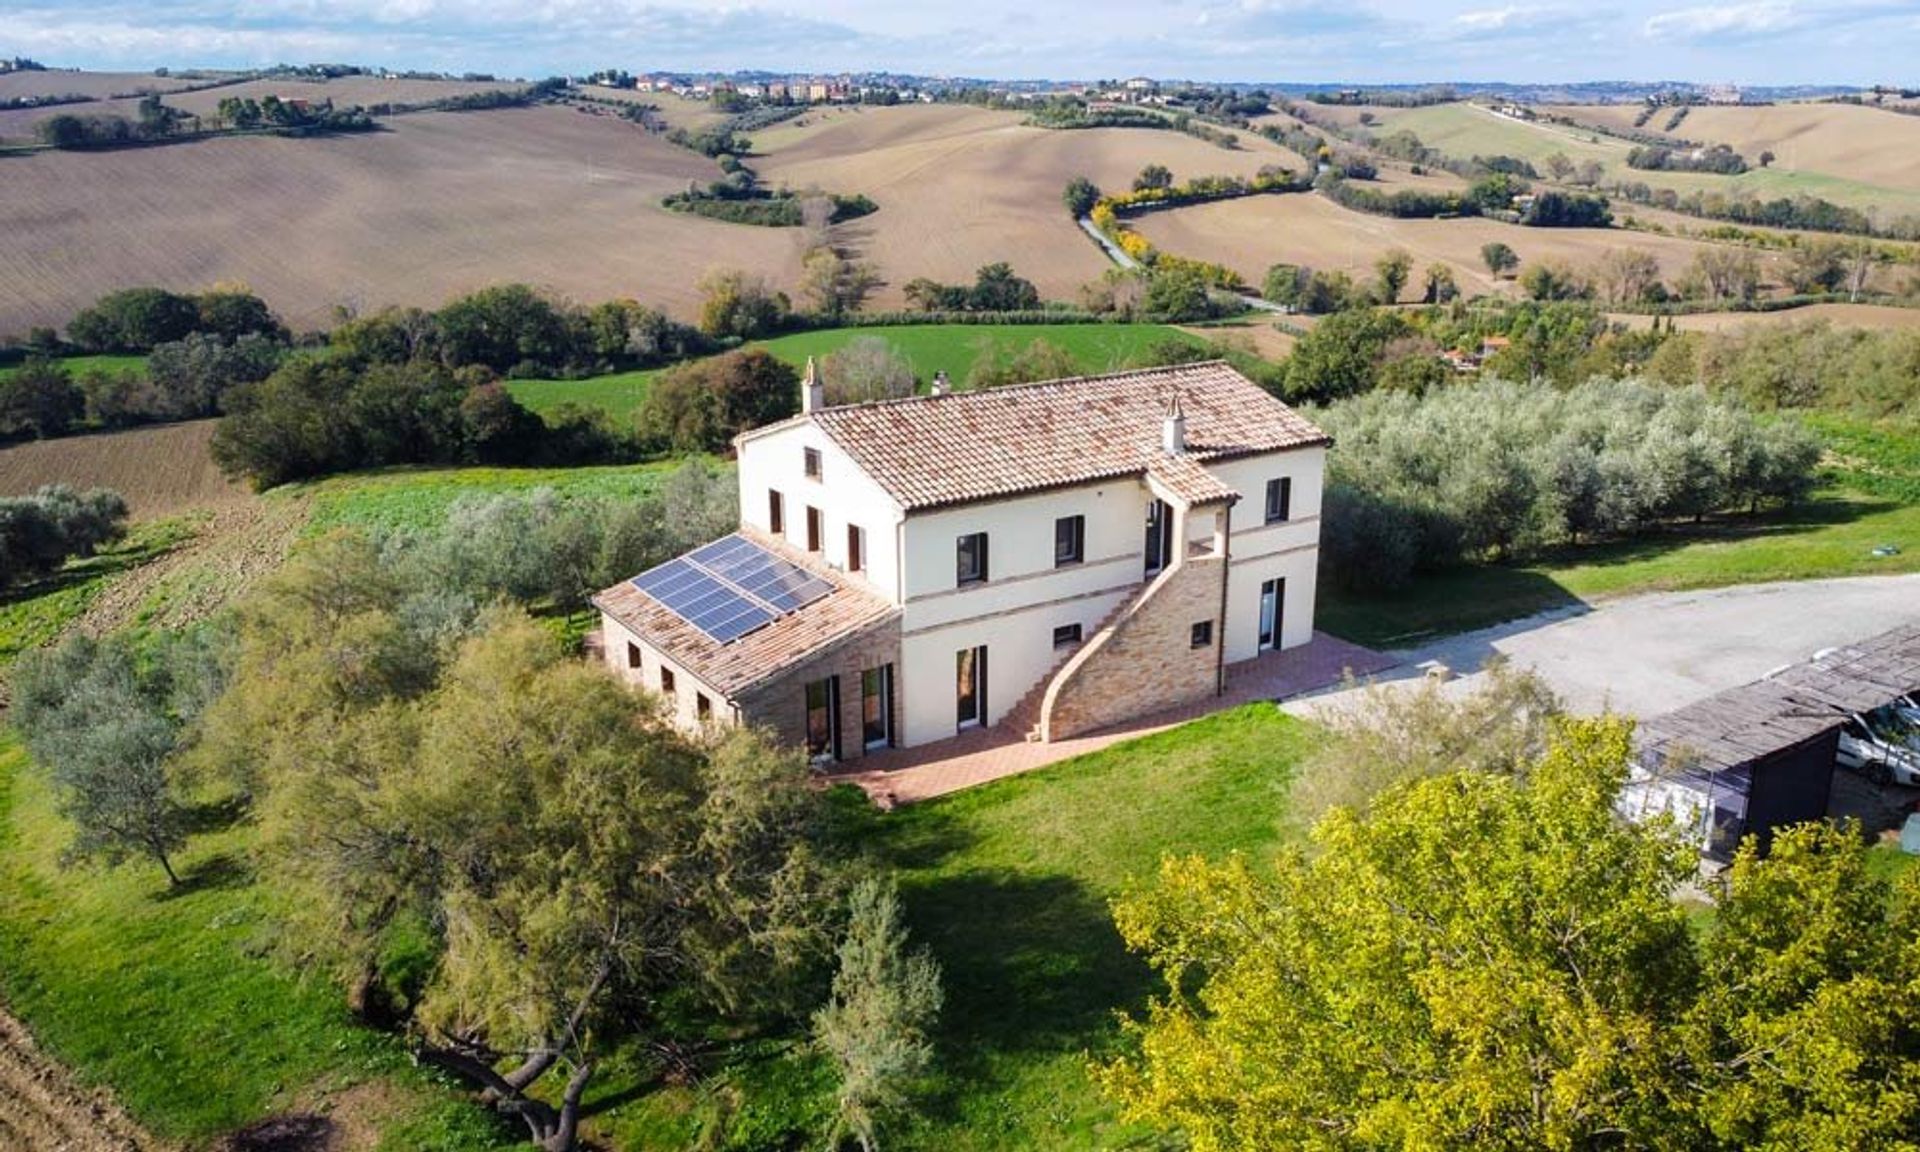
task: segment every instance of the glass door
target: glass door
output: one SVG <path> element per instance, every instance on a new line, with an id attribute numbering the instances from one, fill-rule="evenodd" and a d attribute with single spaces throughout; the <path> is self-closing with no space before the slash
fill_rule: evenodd
<path id="1" fill-rule="evenodd" d="M 839 693 L 838 676 L 832 676 L 806 684 L 805 693 L 807 736 L 807 749 L 810 759 L 817 762 L 839 759 Z"/>
<path id="2" fill-rule="evenodd" d="M 891 742 L 892 664 L 862 672 L 862 707 L 863 747 L 869 750 L 888 746 Z"/>
<path id="3" fill-rule="evenodd" d="M 1163 501 L 1156 499 L 1149 502 L 1146 529 L 1145 552 L 1145 574 L 1150 577 L 1160 572 L 1170 560 L 1173 546 L 1172 536 L 1174 521 L 1171 508 Z"/>
<path id="4" fill-rule="evenodd" d="M 981 646 L 958 651 L 956 659 L 957 680 L 957 727 L 962 728 L 984 725 L 986 712 L 985 688 L 986 666 L 986 648 Z"/>
<path id="5" fill-rule="evenodd" d="M 1263 651 L 1275 648 L 1279 640 L 1285 583 L 1284 578 L 1262 582 L 1260 599 L 1258 649 Z"/>

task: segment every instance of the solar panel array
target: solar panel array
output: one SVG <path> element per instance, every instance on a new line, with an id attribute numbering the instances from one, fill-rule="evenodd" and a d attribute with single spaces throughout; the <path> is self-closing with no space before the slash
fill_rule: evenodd
<path id="1" fill-rule="evenodd" d="M 726 644 L 823 597 L 833 590 L 831 582 L 775 555 L 746 538 L 735 533 L 634 577 L 633 584 L 718 643 Z"/>

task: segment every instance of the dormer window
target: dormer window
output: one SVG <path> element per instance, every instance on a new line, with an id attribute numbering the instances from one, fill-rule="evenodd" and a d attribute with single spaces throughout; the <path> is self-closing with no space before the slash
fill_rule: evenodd
<path id="1" fill-rule="evenodd" d="M 822 455 L 818 449 L 806 446 L 803 450 L 803 467 L 805 476 L 811 479 L 818 480 L 822 479 L 823 472 Z"/>

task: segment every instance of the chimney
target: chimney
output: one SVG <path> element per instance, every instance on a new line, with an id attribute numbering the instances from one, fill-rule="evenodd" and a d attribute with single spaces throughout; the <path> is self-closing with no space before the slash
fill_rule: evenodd
<path id="1" fill-rule="evenodd" d="M 930 394 L 934 396 L 943 396 L 949 394 L 951 390 L 949 378 L 944 369 L 936 372 L 931 385 Z"/>
<path id="2" fill-rule="evenodd" d="M 1170 394 L 1163 423 L 1162 434 L 1162 446 L 1165 454 L 1175 456 L 1184 453 L 1186 425 L 1179 392 L 1175 391 Z"/>
<path id="3" fill-rule="evenodd" d="M 824 386 L 819 377 L 814 357 L 808 356 L 801 384 L 801 412 L 812 413 L 825 407 Z"/>

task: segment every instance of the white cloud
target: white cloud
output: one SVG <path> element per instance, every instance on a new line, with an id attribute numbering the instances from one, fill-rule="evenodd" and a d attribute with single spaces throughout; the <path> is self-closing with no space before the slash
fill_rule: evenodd
<path id="1" fill-rule="evenodd" d="M 1645 30 L 1649 37 L 1689 40 L 1744 38 L 1771 35 L 1790 30 L 1804 22 L 1805 17 L 1798 12 L 1792 0 L 1756 0 L 1748 3 L 1692 8 L 1656 14 L 1646 21 Z"/>

